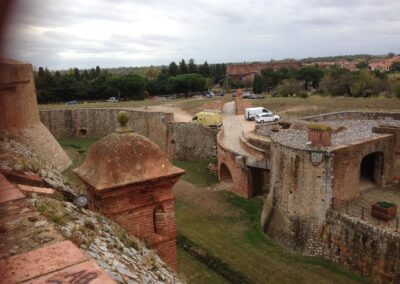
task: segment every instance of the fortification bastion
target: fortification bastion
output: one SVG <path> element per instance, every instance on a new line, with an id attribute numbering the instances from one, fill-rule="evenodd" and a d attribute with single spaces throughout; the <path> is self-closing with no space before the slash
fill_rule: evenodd
<path id="1" fill-rule="evenodd" d="M 64 170 L 70 166 L 72 162 L 46 127 L 42 124 L 40 120 L 36 96 L 32 69 L 32 65 L 8 59 L 0 59 L 0 131 L 7 132 L 22 142 L 28 145 L 46 161 L 60 171 Z"/>

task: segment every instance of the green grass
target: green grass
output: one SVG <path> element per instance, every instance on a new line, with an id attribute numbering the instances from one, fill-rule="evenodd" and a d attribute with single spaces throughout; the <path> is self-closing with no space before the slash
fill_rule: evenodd
<path id="1" fill-rule="evenodd" d="M 104 101 L 94 101 L 84 102 L 73 105 L 66 105 L 65 103 L 43 104 L 39 105 L 39 109 L 45 110 L 48 109 L 65 109 L 88 108 L 108 108 L 131 107 L 142 107 L 156 105 L 161 105 L 171 103 L 180 103 L 178 102 L 185 99 L 175 99 L 157 100 L 145 99 L 147 100 L 133 101 L 121 101 L 116 103 L 112 103 Z"/>
<path id="2" fill-rule="evenodd" d="M 99 139 L 89 138 L 69 138 L 67 139 L 62 139 L 58 141 L 62 147 L 67 148 L 72 148 L 79 152 L 80 158 L 82 160 L 86 157 L 86 154 L 92 144 L 93 144 Z M 76 161 L 76 157 L 72 159 L 79 164 L 81 161 Z"/>
<path id="3" fill-rule="evenodd" d="M 268 108 L 282 116 L 283 118 L 298 117 L 314 115 L 330 112 L 345 111 L 353 110 L 360 111 L 399 111 L 400 107 L 400 99 L 396 98 L 386 98 L 382 97 L 372 98 L 333 97 L 314 96 L 314 95 L 306 99 L 289 97 L 272 97 L 268 96 L 264 99 L 252 100 L 247 100 L 252 102 L 253 106 L 262 106 Z"/>
<path id="4" fill-rule="evenodd" d="M 215 283 L 219 283 L 223 284 L 228 282 L 218 274 L 210 269 L 204 264 L 200 263 L 199 261 L 189 254 L 182 249 L 178 247 L 177 250 L 178 261 L 180 276 L 183 279 L 188 283 L 196 284 L 207 283 L 211 284 Z"/>
<path id="5" fill-rule="evenodd" d="M 346 271 L 331 262 L 318 258 L 304 257 L 290 252 L 279 246 L 272 240 L 265 236 L 259 224 L 263 201 L 255 199 L 247 200 L 226 192 L 218 192 L 223 198 L 225 207 L 233 214 L 224 217 L 205 209 L 201 206 L 182 201 L 177 195 L 176 210 L 176 220 L 179 232 L 212 255 L 229 265 L 231 269 L 239 272 L 255 283 L 368 283 L 364 278 Z M 204 190 L 204 203 L 207 203 L 207 192 Z"/>
<path id="6" fill-rule="evenodd" d="M 72 170 L 82 164 L 86 156 L 87 152 L 91 145 L 95 143 L 98 139 L 88 138 L 70 138 L 66 139 L 62 139 L 58 141 L 63 148 L 71 159 L 73 164 L 68 169 L 63 172 L 64 175 L 73 186 L 81 192 L 85 192 L 85 187 L 80 179 Z"/>
<path id="7" fill-rule="evenodd" d="M 186 172 L 182 179 L 191 183 L 202 187 L 206 187 L 218 182 L 217 176 L 210 173 L 208 166 L 211 161 L 206 161 L 173 161 L 174 165 L 187 171 Z"/>

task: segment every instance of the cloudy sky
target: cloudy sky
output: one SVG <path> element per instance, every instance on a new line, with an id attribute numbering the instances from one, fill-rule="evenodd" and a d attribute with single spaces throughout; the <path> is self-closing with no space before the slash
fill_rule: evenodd
<path id="1" fill-rule="evenodd" d="M 198 64 L 206 60 L 210 63 L 227 62 L 260 61 L 275 59 L 312 57 L 320 56 L 363 53 L 374 54 L 400 53 L 400 0 L 195 0 L 19 0 L 14 10 L 6 35 L 7 48 L 6 56 L 33 63 L 36 67 L 45 65 L 51 69 L 75 67 L 86 68 L 98 65 L 106 67 L 159 65 L 182 59 L 194 58 Z"/>

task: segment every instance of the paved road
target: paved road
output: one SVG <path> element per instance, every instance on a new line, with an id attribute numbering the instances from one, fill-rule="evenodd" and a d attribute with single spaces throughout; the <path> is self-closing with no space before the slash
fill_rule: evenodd
<path id="1" fill-rule="evenodd" d="M 243 130 L 247 132 L 254 129 L 254 122 L 249 122 L 245 120 L 243 116 L 235 114 L 235 102 L 228 102 L 223 106 L 222 113 L 223 117 L 224 137 L 221 142 L 225 147 L 239 154 L 249 156 L 250 154 L 242 147 L 240 143 L 239 138 L 242 134 Z"/>

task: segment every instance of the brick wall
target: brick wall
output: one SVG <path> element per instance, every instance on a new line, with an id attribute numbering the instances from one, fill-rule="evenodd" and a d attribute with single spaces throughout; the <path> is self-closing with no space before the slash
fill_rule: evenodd
<path id="1" fill-rule="evenodd" d="M 161 147 L 162 150 L 171 158 L 181 160 L 208 160 L 216 157 L 216 135 L 219 130 L 192 123 L 174 122 L 173 113 L 151 112 L 124 109 L 131 117 L 128 125 L 137 133 L 147 137 Z M 116 114 L 123 109 L 75 109 L 73 110 L 40 110 L 40 117 L 44 124 L 57 139 L 76 137 L 81 137 L 100 138 L 113 132 L 118 126 L 116 119 Z"/>
<path id="2" fill-rule="evenodd" d="M 151 248 L 155 250 L 159 256 L 175 270 L 177 270 L 176 245 L 176 231 L 174 205 L 174 196 L 172 192 L 172 187 L 178 179 L 178 177 L 170 177 L 168 178 L 163 178 L 153 181 L 146 181 L 136 184 L 110 189 L 97 191 L 87 183 L 89 203 L 89 209 L 99 212 L 107 216 L 123 226 L 129 233 L 134 235 L 147 242 Z M 162 217 L 158 214 L 162 212 Z"/>
<path id="3" fill-rule="evenodd" d="M 360 193 L 359 185 L 360 179 L 360 166 L 363 158 L 370 153 L 379 152 L 383 153 L 383 180 L 377 180 L 377 183 L 383 186 L 392 183 L 394 179 L 394 166 L 395 162 L 394 141 L 394 137 L 384 137 L 382 138 L 374 139 L 364 142 L 333 150 L 334 157 L 332 165 L 333 175 L 334 177 L 332 186 L 333 196 L 340 199 L 347 200 L 358 197 Z"/>
<path id="4" fill-rule="evenodd" d="M 252 195 L 250 183 L 249 172 L 245 166 L 245 162 L 244 157 L 232 152 L 226 148 L 222 147 L 219 142 L 217 146 L 218 166 L 218 176 L 221 181 L 221 171 L 222 165 L 225 165 L 228 169 L 233 181 L 233 185 L 232 189 L 234 193 L 242 197 L 247 198 L 251 197 Z M 222 131 L 217 135 L 223 135 Z"/>
<path id="5" fill-rule="evenodd" d="M 243 115 L 244 113 L 245 108 L 247 108 L 252 107 L 252 106 L 251 102 L 247 101 L 244 101 L 240 98 L 236 98 L 235 101 L 235 109 L 236 115 Z"/>

